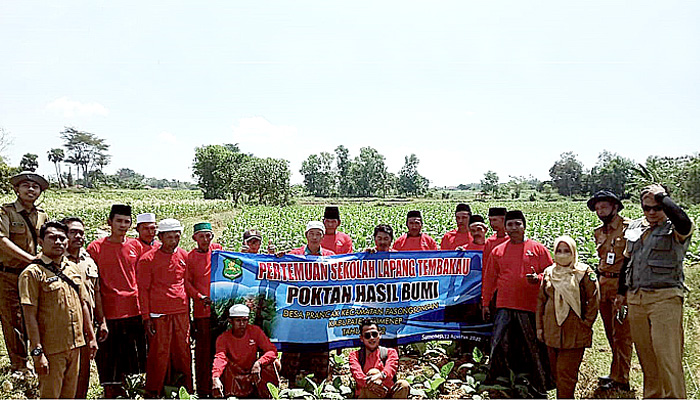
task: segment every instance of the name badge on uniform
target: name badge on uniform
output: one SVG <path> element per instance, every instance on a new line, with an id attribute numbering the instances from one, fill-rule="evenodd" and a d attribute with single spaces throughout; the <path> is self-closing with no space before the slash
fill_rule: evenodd
<path id="1" fill-rule="evenodd" d="M 59 277 L 58 276 L 54 276 L 49 278 L 45 281 L 49 284 L 57 281 L 58 281 Z"/>
<path id="2" fill-rule="evenodd" d="M 614 264 L 615 260 L 615 253 L 613 252 L 608 252 L 607 255 L 606 262 L 609 266 L 610 265 Z"/>

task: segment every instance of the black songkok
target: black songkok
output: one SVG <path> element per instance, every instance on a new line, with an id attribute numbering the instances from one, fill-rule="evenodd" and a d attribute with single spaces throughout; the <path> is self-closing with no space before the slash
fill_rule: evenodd
<path id="1" fill-rule="evenodd" d="M 469 212 L 471 215 L 471 210 L 469 205 L 467 204 L 461 203 L 456 206 L 456 211 L 454 212 L 459 212 L 464 211 Z"/>
<path id="2" fill-rule="evenodd" d="M 497 216 L 505 216 L 507 212 L 507 209 L 503 207 L 491 207 L 493 208 L 489 208 L 488 216 L 490 217 Z"/>
<path id="3" fill-rule="evenodd" d="M 470 225 L 474 223 L 485 223 L 485 221 L 483 217 L 481 215 L 475 214 L 476 215 L 471 215 L 469 222 Z"/>
<path id="4" fill-rule="evenodd" d="M 325 209 L 324 214 L 324 218 L 327 219 L 335 219 L 340 220 L 340 216 L 339 209 L 337 206 L 327 206 Z"/>
<path id="5" fill-rule="evenodd" d="M 520 219 L 523 221 L 523 225 L 526 226 L 526 220 L 524 214 L 519 210 L 511 210 L 506 212 L 505 219 L 506 224 L 509 220 L 513 220 Z"/>
<path id="6" fill-rule="evenodd" d="M 114 204 L 111 206 L 110 215 L 109 219 L 110 218 L 111 219 L 116 215 L 123 215 L 131 217 L 132 213 L 132 211 L 131 206 L 122 204 Z"/>
<path id="7" fill-rule="evenodd" d="M 422 218 L 421 212 L 416 210 L 412 210 L 407 213 L 407 219 L 410 218 Z"/>

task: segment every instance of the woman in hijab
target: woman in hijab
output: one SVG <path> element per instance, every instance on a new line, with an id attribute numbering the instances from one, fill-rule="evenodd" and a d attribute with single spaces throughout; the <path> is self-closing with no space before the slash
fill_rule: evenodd
<path id="1" fill-rule="evenodd" d="M 537 337 L 547 345 L 550 364 L 555 376 L 558 398 L 573 398 L 579 370 L 585 348 L 592 346 L 592 326 L 597 316 L 599 303 L 599 289 L 596 275 L 590 267 L 578 261 L 577 247 L 575 241 L 570 236 L 563 236 L 556 239 L 554 245 L 555 252 L 553 265 L 545 269 L 539 293 L 536 313 Z"/>

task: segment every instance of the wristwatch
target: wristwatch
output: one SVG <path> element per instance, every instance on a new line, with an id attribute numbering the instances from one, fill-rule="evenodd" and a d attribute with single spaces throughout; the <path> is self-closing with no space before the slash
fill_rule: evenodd
<path id="1" fill-rule="evenodd" d="M 36 357 L 42 355 L 44 352 L 42 347 L 37 347 L 33 349 L 30 351 L 31 356 Z"/>

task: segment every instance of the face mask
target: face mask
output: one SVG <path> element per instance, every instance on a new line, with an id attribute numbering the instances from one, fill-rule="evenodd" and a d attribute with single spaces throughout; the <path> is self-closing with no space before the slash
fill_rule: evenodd
<path id="1" fill-rule="evenodd" d="M 572 263 L 574 258 L 572 254 L 568 253 L 557 253 L 559 254 L 555 254 L 555 262 L 559 265 L 564 266 L 568 266 Z"/>

